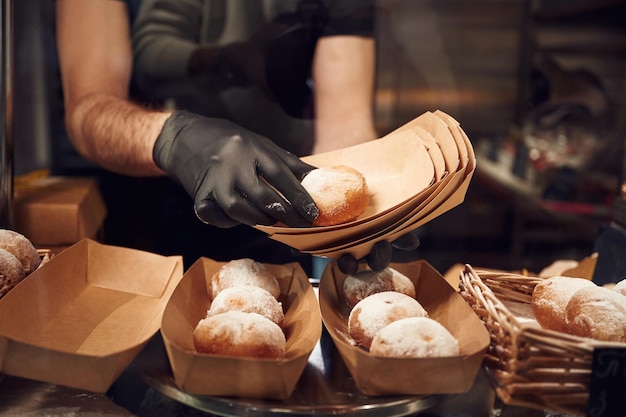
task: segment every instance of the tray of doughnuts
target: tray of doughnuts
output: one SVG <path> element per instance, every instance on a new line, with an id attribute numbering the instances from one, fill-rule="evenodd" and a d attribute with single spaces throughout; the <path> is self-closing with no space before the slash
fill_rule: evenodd
<path id="1" fill-rule="evenodd" d="M 161 332 L 176 385 L 181 391 L 194 395 L 226 396 L 280 400 L 290 396 L 307 364 L 308 358 L 321 336 L 322 326 L 317 298 L 305 272 L 298 263 L 280 265 L 260 263 L 248 258 L 220 262 L 207 258 L 199 258 L 187 271 L 168 302 L 163 315 Z"/>
<path id="2" fill-rule="evenodd" d="M 363 269 L 352 275 L 343 274 L 334 263 L 329 263 L 320 279 L 319 300 L 323 322 L 360 391 L 368 396 L 450 394 L 466 392 L 471 387 L 480 368 L 483 356 L 489 344 L 489 334 L 480 320 L 462 298 L 431 265 L 423 260 L 409 263 L 392 263 L 383 272 Z"/>
<path id="3" fill-rule="evenodd" d="M 522 271 L 517 273 L 478 269 L 466 264 L 460 275 L 460 293 L 490 331 L 491 342 L 486 354 L 484 364 L 498 395 L 505 403 L 579 416 L 587 416 L 594 400 L 607 401 L 590 396 L 594 368 L 594 351 L 609 350 L 626 353 L 626 280 L 612 287 L 598 285 L 593 282 L 587 268 L 565 270 L 555 275 L 535 275 Z"/>
<path id="4" fill-rule="evenodd" d="M 333 258 L 350 253 L 358 259 L 368 254 L 375 243 L 382 240 L 391 241 L 417 228 L 462 203 L 476 166 L 476 159 L 471 142 L 456 120 L 444 112 L 426 112 L 380 139 L 325 153 L 312 155 L 302 158 L 306 162 L 318 168 L 307 175 L 301 182 L 316 202 L 321 213 L 319 222 L 315 222 L 311 227 L 291 228 L 280 224 L 255 227 L 274 239 L 306 253 Z"/>

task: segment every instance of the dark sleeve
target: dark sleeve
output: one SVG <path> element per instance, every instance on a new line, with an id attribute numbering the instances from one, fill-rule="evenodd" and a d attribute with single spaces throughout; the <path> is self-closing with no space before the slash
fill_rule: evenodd
<path id="1" fill-rule="evenodd" d="M 374 36 L 376 13 L 376 0 L 327 0 L 328 14 L 328 19 L 321 36 L 346 35 L 352 35 L 370 37 Z"/>

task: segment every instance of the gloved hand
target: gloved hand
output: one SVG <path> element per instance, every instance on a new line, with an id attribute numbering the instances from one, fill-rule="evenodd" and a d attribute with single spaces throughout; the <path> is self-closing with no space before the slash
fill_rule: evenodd
<path id="1" fill-rule="evenodd" d="M 310 196 L 300 184 L 300 179 L 314 167 L 303 162 L 294 155 L 282 149 L 266 138 L 226 120 L 205 117 L 185 111 L 176 111 L 166 121 L 153 149 L 153 157 L 156 164 L 171 177 L 179 181 L 194 201 L 194 208 L 199 219 L 214 226 L 226 228 L 242 223 L 249 225 L 269 225 L 280 222 L 292 227 L 309 226 L 318 215 L 318 209 Z"/>
<path id="2" fill-rule="evenodd" d="M 354 274 L 358 269 L 359 262 L 366 262 L 371 270 L 379 271 L 385 268 L 396 258 L 403 258 L 403 255 L 415 250 L 419 247 L 420 241 L 416 231 L 410 231 L 392 242 L 382 241 L 376 242 L 367 256 L 359 260 L 349 253 L 341 256 L 338 261 L 338 266 L 341 272 L 348 275 Z"/>

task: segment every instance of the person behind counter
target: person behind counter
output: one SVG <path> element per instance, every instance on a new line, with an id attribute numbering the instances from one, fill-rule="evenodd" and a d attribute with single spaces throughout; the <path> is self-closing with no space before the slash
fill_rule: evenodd
<path id="1" fill-rule="evenodd" d="M 300 179 L 313 168 L 264 137 L 226 119 L 206 117 L 192 112 L 155 110 L 136 104 L 128 98 L 132 67 L 131 34 L 126 4 L 111 0 L 58 0 L 57 5 L 57 42 L 66 113 L 66 127 L 72 144 L 82 156 L 108 171 L 135 177 L 167 176 L 179 183 L 193 199 L 195 215 L 204 222 L 220 228 L 228 228 L 237 225 L 272 224 L 279 221 L 291 226 L 307 226 L 317 217 L 317 207 L 300 184 Z M 368 257 L 373 268 L 381 268 L 390 262 L 391 245 L 383 242 Z M 321 92 L 328 91 L 321 77 L 315 87 Z M 320 63 L 316 62 L 313 67 L 326 68 Z M 354 266 L 354 258 L 345 265 Z"/>

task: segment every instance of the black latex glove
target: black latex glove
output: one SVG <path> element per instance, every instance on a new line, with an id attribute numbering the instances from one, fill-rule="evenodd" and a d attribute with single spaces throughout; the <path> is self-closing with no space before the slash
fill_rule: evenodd
<path id="1" fill-rule="evenodd" d="M 309 226 L 318 214 L 318 210 L 310 196 L 300 184 L 300 179 L 315 167 L 304 163 L 294 155 L 282 149 L 266 138 L 243 128 L 227 120 L 208 118 L 184 111 L 176 111 L 167 119 L 153 149 L 154 162 L 171 177 L 179 181 L 193 199 L 196 214 L 200 220 L 215 226 L 226 228 L 242 223 L 249 225 L 269 225 L 280 222 L 292 227 Z"/>
<path id="2" fill-rule="evenodd" d="M 413 251 L 419 247 L 420 242 L 416 231 L 411 231 L 392 242 L 382 241 L 376 242 L 367 256 L 359 260 L 349 253 L 341 256 L 338 261 L 338 266 L 341 272 L 348 275 L 356 273 L 360 262 L 366 262 L 370 269 L 377 271 L 383 270 L 395 259 L 395 253 L 399 255 Z M 403 256 L 397 256 L 400 258 Z"/>

